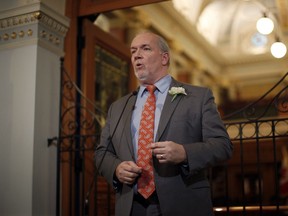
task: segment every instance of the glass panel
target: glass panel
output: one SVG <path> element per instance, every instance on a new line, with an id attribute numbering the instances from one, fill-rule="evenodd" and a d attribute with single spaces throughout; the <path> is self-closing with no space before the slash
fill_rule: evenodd
<path id="1" fill-rule="evenodd" d="M 95 46 L 95 58 L 96 66 L 95 71 L 96 75 L 95 86 L 95 98 L 97 105 L 101 108 L 103 112 L 107 112 L 109 107 L 115 100 L 128 93 L 128 79 L 129 71 L 128 62 L 124 60 L 110 52 L 104 49 L 99 46 Z"/>

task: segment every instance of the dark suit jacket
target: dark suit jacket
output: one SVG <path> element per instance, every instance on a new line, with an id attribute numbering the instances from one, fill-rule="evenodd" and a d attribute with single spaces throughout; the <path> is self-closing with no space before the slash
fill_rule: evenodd
<path id="1" fill-rule="evenodd" d="M 183 145 L 187 154 L 188 166 L 167 164 L 159 164 L 157 159 L 153 158 L 156 189 L 160 204 L 160 206 L 163 216 L 183 216 L 187 215 L 200 216 L 206 216 L 213 215 L 209 183 L 205 175 L 205 168 L 206 168 L 231 157 L 233 148 L 228 135 L 217 110 L 212 93 L 208 88 L 198 87 L 185 84 L 175 81 L 172 77 L 171 87 L 176 86 L 182 86 L 188 95 L 178 95 L 172 103 L 172 96 L 168 94 L 162 111 L 156 138 L 156 141 L 173 141 Z M 103 175 L 111 185 L 113 185 L 114 173 L 117 166 L 123 161 L 135 161 L 131 133 L 131 117 L 134 104 L 136 100 L 136 96 L 128 95 L 112 104 L 109 110 L 106 125 L 102 132 L 100 144 L 97 148 L 96 153 L 96 164 L 101 175 Z M 133 185 L 122 185 L 118 185 L 116 196 L 116 215 L 129 216 L 132 204 L 133 196 Z M 127 101 L 128 103 L 110 144 L 109 143 L 109 138 L 115 129 L 117 123 L 121 112 Z"/>

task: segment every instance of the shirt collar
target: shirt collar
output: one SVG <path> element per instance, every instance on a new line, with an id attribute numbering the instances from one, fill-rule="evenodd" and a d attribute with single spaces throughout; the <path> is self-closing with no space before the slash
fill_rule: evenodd
<path id="1" fill-rule="evenodd" d="M 159 92 L 163 94 L 168 87 L 169 89 L 170 84 L 172 80 L 171 76 L 169 74 L 165 76 L 159 80 L 154 84 L 157 88 Z M 139 91 L 140 96 L 142 97 L 144 93 L 146 87 L 142 85 L 141 84 Z"/>

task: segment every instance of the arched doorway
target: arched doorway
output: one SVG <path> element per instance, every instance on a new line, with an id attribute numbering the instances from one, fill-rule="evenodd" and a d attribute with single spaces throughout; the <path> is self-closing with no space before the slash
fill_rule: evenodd
<path id="1" fill-rule="evenodd" d="M 119 1 L 96 1 L 85 0 L 79 1 L 75 0 L 67 1 L 66 11 L 66 15 L 71 19 L 70 28 L 65 41 L 65 57 L 62 67 L 62 81 L 61 83 L 62 103 L 60 111 L 60 137 L 58 143 L 57 211 L 57 215 L 114 215 L 114 193 L 105 180 L 98 176 L 94 166 L 94 153 L 95 147 L 98 143 L 100 131 L 105 121 L 105 114 L 110 103 L 137 86 L 130 72 L 130 52 L 127 46 L 122 42 L 116 39 L 109 34 L 92 24 L 101 12 L 159 2 L 159 0 Z"/>

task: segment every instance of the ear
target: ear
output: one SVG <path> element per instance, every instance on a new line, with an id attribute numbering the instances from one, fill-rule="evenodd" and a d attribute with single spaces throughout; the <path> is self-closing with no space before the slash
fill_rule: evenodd
<path id="1" fill-rule="evenodd" d="M 162 54 L 162 65 L 168 65 L 169 63 L 170 58 L 169 53 L 165 52 L 163 53 Z"/>

